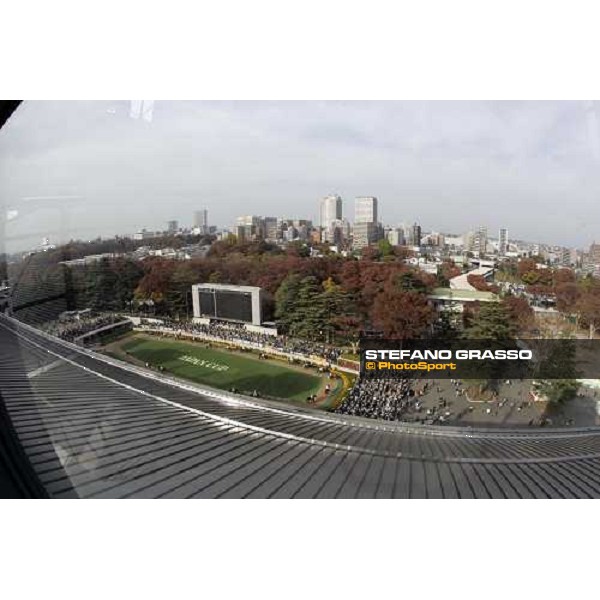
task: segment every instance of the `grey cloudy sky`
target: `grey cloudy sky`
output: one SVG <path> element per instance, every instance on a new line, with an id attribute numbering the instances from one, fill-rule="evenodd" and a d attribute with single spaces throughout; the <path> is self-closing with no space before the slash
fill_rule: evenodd
<path id="1" fill-rule="evenodd" d="M 0 133 L 0 202 L 11 215 L 6 227 L 8 250 L 33 246 L 46 234 L 55 242 L 65 235 L 83 238 L 133 232 L 142 227 L 164 229 L 169 218 L 191 225 L 193 211 L 207 206 L 211 224 L 230 226 L 239 213 L 316 218 L 319 197 L 336 192 L 344 198 L 344 215 L 352 221 L 354 196 L 373 195 L 379 197 L 381 218 L 385 224 L 419 221 L 425 230 L 462 233 L 483 223 L 493 236 L 500 226 L 509 227 L 510 237 L 582 247 L 600 237 L 600 111 L 596 102 L 155 102 L 151 121 L 132 118 L 130 101 L 100 102 L 24 102 Z M 51 198 L 69 196 L 69 203 Z"/>

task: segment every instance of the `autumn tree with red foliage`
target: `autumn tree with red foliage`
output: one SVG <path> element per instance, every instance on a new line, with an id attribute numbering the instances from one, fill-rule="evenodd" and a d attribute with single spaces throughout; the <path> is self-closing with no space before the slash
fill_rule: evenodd
<path id="1" fill-rule="evenodd" d="M 370 314 L 372 323 L 377 329 L 381 330 L 386 337 L 393 339 L 412 339 L 421 337 L 428 329 L 434 321 L 435 311 L 424 294 L 416 291 L 410 291 L 400 290 L 394 283 L 388 282 L 382 291 L 375 297 Z"/>
<path id="2" fill-rule="evenodd" d="M 580 325 L 584 326 L 589 328 L 589 337 L 593 338 L 597 329 L 600 328 L 600 282 L 594 281 L 592 284 L 587 286 L 580 294 L 575 306 L 575 310 L 578 316 Z"/>
<path id="3" fill-rule="evenodd" d="M 533 326 L 535 322 L 535 315 L 533 310 L 525 298 L 510 295 L 503 298 L 501 302 L 505 309 L 509 317 L 510 321 L 516 325 L 519 334 L 526 334 Z"/>

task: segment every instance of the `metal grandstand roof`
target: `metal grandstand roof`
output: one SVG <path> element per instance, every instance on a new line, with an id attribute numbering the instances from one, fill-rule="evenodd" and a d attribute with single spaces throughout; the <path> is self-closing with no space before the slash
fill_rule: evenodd
<path id="1" fill-rule="evenodd" d="M 312 498 L 547 498 L 600 497 L 600 430 L 486 430 L 408 426 L 352 418 L 237 397 L 164 378 L 149 371 L 115 361 L 51 338 L 6 317 L 0 317 L 0 391 L 22 445 L 41 481 L 52 497 L 121 498 L 159 497 Z"/>

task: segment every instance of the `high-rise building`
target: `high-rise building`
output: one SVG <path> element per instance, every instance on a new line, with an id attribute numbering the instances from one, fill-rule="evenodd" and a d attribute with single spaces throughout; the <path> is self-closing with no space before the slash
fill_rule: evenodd
<path id="1" fill-rule="evenodd" d="M 342 218 L 342 198 L 338 195 L 330 195 L 320 200 L 319 213 L 319 224 L 323 232 L 322 237 L 323 241 L 328 241 L 331 237 L 332 229 L 331 225 L 333 222 Z"/>
<path id="2" fill-rule="evenodd" d="M 248 215 L 246 216 L 237 216 L 234 230 L 236 235 L 240 241 L 254 241 L 263 237 L 264 237 L 263 227 L 261 227 L 263 221 L 260 216 Z"/>
<path id="3" fill-rule="evenodd" d="M 392 246 L 397 246 L 405 244 L 405 237 L 403 228 L 399 227 L 395 227 L 397 228 L 392 228 L 387 231 L 387 239 Z"/>
<path id="4" fill-rule="evenodd" d="M 416 223 L 414 223 L 412 227 L 412 235 L 411 237 L 412 245 L 417 246 L 421 246 L 421 239 L 422 235 L 421 226 Z"/>
<path id="5" fill-rule="evenodd" d="M 590 247 L 588 258 L 589 263 L 596 265 L 600 265 L 600 244 L 593 242 Z"/>
<path id="6" fill-rule="evenodd" d="M 376 197 L 357 197 L 355 200 L 355 223 L 378 223 L 378 202 Z"/>
<path id="7" fill-rule="evenodd" d="M 337 219 L 331 223 L 330 230 L 330 236 L 328 240 L 339 247 L 344 246 L 348 240 L 350 236 L 350 223 L 345 219 Z"/>
<path id="8" fill-rule="evenodd" d="M 473 251 L 475 244 L 475 234 L 473 231 L 469 231 L 464 233 L 462 237 L 464 250 L 469 251 Z"/>
<path id="9" fill-rule="evenodd" d="M 431 232 L 421 240 L 423 244 L 435 247 L 443 247 L 445 243 L 445 236 L 438 232 Z"/>
<path id="10" fill-rule="evenodd" d="M 194 212 L 194 228 L 197 229 L 200 234 L 207 234 L 209 230 L 208 221 L 208 211 L 205 207 L 204 209 Z"/>
<path id="11" fill-rule="evenodd" d="M 169 222 L 168 220 L 168 225 L 167 230 L 169 234 L 173 234 L 177 232 L 179 228 L 177 220 L 170 220 Z"/>
<path id="12" fill-rule="evenodd" d="M 353 233 L 353 243 L 352 245 L 354 249 L 361 249 L 374 243 L 379 239 L 379 228 L 377 223 L 371 222 L 359 222 L 354 224 Z"/>
<path id="13" fill-rule="evenodd" d="M 282 238 L 282 232 L 281 221 L 276 217 L 266 217 L 263 219 L 264 225 L 264 237 L 266 241 L 272 242 L 276 242 Z"/>
<path id="14" fill-rule="evenodd" d="M 570 248 L 565 248 L 561 248 L 558 256 L 558 260 L 559 264 L 563 267 L 568 268 L 575 265 L 577 262 L 572 260 L 572 252 Z"/>
<path id="15" fill-rule="evenodd" d="M 473 251 L 479 255 L 485 254 L 487 250 L 487 227 L 481 225 L 474 234 L 473 241 Z"/>
<path id="16" fill-rule="evenodd" d="M 499 231 L 499 239 L 498 250 L 500 255 L 505 255 L 508 250 L 508 232 L 506 228 L 501 228 Z"/>
<path id="17" fill-rule="evenodd" d="M 360 249 L 374 243 L 380 239 L 381 233 L 378 223 L 378 213 L 377 198 L 373 197 L 357 197 L 355 200 L 355 220 L 353 234 L 353 248 Z"/>

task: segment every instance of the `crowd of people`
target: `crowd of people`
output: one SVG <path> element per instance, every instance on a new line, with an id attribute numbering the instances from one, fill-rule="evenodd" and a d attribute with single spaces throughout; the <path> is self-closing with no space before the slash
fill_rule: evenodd
<path id="1" fill-rule="evenodd" d="M 63 315 L 57 320 L 48 322 L 41 326 L 42 330 L 63 340 L 72 342 L 81 336 L 109 325 L 123 321 L 122 317 L 112 314 L 98 314 L 87 312 L 83 314 Z"/>
<path id="2" fill-rule="evenodd" d="M 276 336 L 248 330 L 243 324 L 212 322 L 208 324 L 185 321 L 172 321 L 164 319 L 159 323 L 142 320 L 139 327 L 150 329 L 166 329 L 176 334 L 181 333 L 202 336 L 209 336 L 233 344 L 243 343 L 252 345 L 256 349 L 263 350 L 272 349 L 292 355 L 300 355 L 307 358 L 316 357 L 322 358 L 332 364 L 336 363 L 341 353 L 339 349 L 320 343 L 289 338 L 285 336 Z"/>
<path id="3" fill-rule="evenodd" d="M 407 379 L 383 379 L 368 377 L 360 377 L 335 412 L 341 414 L 393 421 L 404 421 L 408 413 L 418 408 L 419 398 L 423 390 L 413 385 L 414 381 Z"/>

